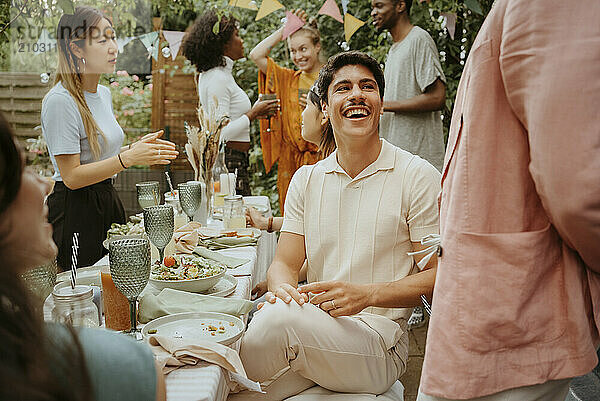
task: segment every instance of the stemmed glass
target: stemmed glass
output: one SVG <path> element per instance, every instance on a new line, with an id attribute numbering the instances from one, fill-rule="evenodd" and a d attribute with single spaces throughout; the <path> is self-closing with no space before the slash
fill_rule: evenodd
<path id="1" fill-rule="evenodd" d="M 182 208 L 188 217 L 189 221 L 192 221 L 194 215 L 200 207 L 202 199 L 202 187 L 200 182 L 188 181 L 190 182 L 178 184 L 178 191 L 180 204 Z"/>
<path id="2" fill-rule="evenodd" d="M 31 291 L 43 301 L 45 300 L 52 291 L 57 279 L 58 268 L 56 260 L 52 260 L 52 261 L 44 265 L 28 270 L 21 275 L 22 279 L 24 280 Z"/>
<path id="3" fill-rule="evenodd" d="M 155 206 L 160 204 L 160 190 L 158 181 L 149 181 L 145 182 L 141 182 L 136 184 L 137 196 L 138 202 L 141 208 L 143 209 L 150 206 Z"/>
<path id="4" fill-rule="evenodd" d="M 149 279 L 151 263 L 150 248 L 150 242 L 146 239 L 123 239 L 110 242 L 109 247 L 109 263 L 111 276 L 117 289 L 128 299 L 130 307 L 130 318 L 131 324 L 129 334 L 137 339 L 138 338 L 137 319 L 137 298 L 148 283 Z"/>
<path id="5" fill-rule="evenodd" d="M 164 249 L 172 239 L 174 230 L 174 211 L 172 205 L 158 205 L 144 208 L 143 214 L 145 231 L 152 243 L 156 246 L 159 251 L 160 259 L 161 264 L 164 259 Z"/>

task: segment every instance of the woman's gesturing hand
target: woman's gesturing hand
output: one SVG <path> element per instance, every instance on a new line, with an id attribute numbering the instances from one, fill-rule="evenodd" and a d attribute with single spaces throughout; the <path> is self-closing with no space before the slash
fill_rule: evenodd
<path id="1" fill-rule="evenodd" d="M 175 150 L 175 144 L 169 141 L 160 139 L 164 131 L 160 130 L 146 135 L 136 142 L 131 145 L 130 149 L 122 152 L 121 157 L 127 168 L 133 165 L 163 165 L 168 164 L 178 156 L 179 152 Z"/>
<path id="2" fill-rule="evenodd" d="M 258 99 L 255 103 L 250 111 L 246 114 L 251 121 L 260 118 L 267 118 L 272 116 L 279 111 L 279 99 L 265 100 Z"/>

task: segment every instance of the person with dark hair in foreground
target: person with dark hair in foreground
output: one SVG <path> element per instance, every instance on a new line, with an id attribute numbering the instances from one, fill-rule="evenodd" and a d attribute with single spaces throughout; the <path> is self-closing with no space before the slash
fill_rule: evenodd
<path id="1" fill-rule="evenodd" d="M 0 354 L 2 358 L 0 365 L 0 400 L 36 401 L 41 400 L 68 401 L 117 401 L 166 399 L 162 372 L 155 368 L 153 356 L 149 348 L 120 334 L 98 329 L 77 329 L 57 324 L 43 324 L 41 305 L 27 290 L 20 276 L 27 270 L 46 263 L 56 257 L 57 248 L 52 239 L 52 227 L 47 221 L 48 210 L 43 201 L 50 190 L 48 182 L 24 167 L 24 160 L 16 146 L 8 123 L 0 112 L 0 257 L 2 264 L 0 271 Z"/>
<path id="2" fill-rule="evenodd" d="M 205 115 L 211 115 L 215 110 L 217 119 L 226 115 L 231 120 L 221 133 L 221 140 L 226 143 L 225 160 L 229 172 L 238 171 L 237 193 L 246 196 L 250 195 L 249 166 L 248 152 L 250 148 L 250 122 L 258 118 L 265 118 L 275 113 L 278 109 L 277 100 L 258 100 L 252 107 L 248 95 L 237 84 L 232 74 L 234 61 L 244 57 L 244 49 L 243 42 L 239 35 L 237 20 L 231 16 L 220 15 L 214 10 L 208 10 L 195 21 L 182 46 L 183 54 L 197 69 L 200 74 L 198 80 L 199 103 L 204 109 Z M 212 31 L 218 22 L 218 34 Z"/>
<path id="3" fill-rule="evenodd" d="M 432 257 L 420 273 L 414 264 L 420 257 L 407 256 L 408 252 L 423 250 L 420 239 L 438 232 L 438 198 L 440 174 L 431 164 L 380 139 L 378 129 L 385 84 L 382 71 L 376 60 L 361 52 L 347 52 L 333 56 L 321 70 L 318 82 L 322 109 L 331 124 L 337 150 L 317 164 L 300 167 L 292 179 L 287 197 L 283 224 L 275 258 L 268 271 L 268 291 L 265 305 L 255 314 L 242 341 L 240 354 L 249 377 L 262 383 L 267 393 L 264 399 L 284 399 L 316 385 L 335 392 L 381 394 L 387 391 L 405 371 L 408 354 L 407 321 L 413 306 L 420 304 L 420 295 L 433 293 L 436 258 Z M 306 259 L 308 284 L 298 288 L 298 274 Z"/>
<path id="4" fill-rule="evenodd" d="M 519 0 L 498 0 L 490 11 L 471 48 L 457 92 L 443 173 L 441 204 L 441 233 L 443 250 L 439 265 L 418 401 L 476 400 L 481 401 L 564 401 L 571 378 L 591 371 L 598 362 L 596 351 L 600 341 L 600 128 L 597 108 L 600 103 L 600 41 L 600 2 L 571 3 L 560 0 L 535 1 Z"/>

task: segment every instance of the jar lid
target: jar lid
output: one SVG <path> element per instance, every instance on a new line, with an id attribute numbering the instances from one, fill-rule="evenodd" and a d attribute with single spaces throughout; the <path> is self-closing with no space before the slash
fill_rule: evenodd
<path id="1" fill-rule="evenodd" d="M 242 195 L 228 195 L 224 197 L 225 202 L 226 201 L 242 201 Z"/>
<path id="2" fill-rule="evenodd" d="M 93 297 L 93 290 L 91 286 L 83 285 L 76 285 L 74 289 L 69 285 L 64 287 L 59 288 L 55 288 L 52 294 L 55 301 L 61 302 L 69 301 L 82 300 Z"/>

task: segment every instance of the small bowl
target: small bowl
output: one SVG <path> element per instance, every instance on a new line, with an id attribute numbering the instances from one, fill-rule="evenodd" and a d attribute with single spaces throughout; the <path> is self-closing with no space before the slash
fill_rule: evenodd
<path id="1" fill-rule="evenodd" d="M 228 270 L 224 267 L 221 272 L 215 275 L 205 278 L 181 280 L 159 280 L 150 278 L 149 281 L 156 287 L 161 290 L 165 288 L 169 288 L 177 290 L 197 293 L 206 291 L 218 283 Z"/>

